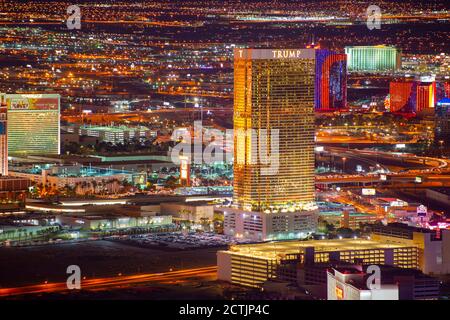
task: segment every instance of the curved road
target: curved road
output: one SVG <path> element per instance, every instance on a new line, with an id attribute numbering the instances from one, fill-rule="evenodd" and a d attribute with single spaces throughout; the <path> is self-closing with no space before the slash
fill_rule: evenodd
<path id="1" fill-rule="evenodd" d="M 119 275 L 115 277 L 87 279 L 89 280 L 81 280 L 81 290 L 103 290 L 131 285 L 151 283 L 159 283 L 182 282 L 200 280 L 216 280 L 217 268 L 216 266 L 206 267 L 180 270 L 161 273 L 141 274 L 126 276 Z M 66 283 L 45 283 L 43 284 L 39 284 L 13 288 L 8 288 L 0 289 L 0 297 L 8 297 L 29 294 L 54 293 L 68 291 Z"/>

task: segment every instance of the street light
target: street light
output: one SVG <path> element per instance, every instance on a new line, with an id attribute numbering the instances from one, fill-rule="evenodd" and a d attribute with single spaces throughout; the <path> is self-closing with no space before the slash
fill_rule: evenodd
<path id="1" fill-rule="evenodd" d="M 345 165 L 347 158 L 345 157 L 342 158 L 343 164 L 343 173 L 345 173 Z"/>

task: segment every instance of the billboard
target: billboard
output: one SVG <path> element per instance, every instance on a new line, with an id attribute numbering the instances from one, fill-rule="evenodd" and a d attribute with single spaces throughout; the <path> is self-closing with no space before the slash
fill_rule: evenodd
<path id="1" fill-rule="evenodd" d="M 49 94 L 41 95 L 43 94 L 29 95 L 19 95 L 5 95 L 8 112 L 9 111 L 13 111 L 34 110 L 38 110 L 42 111 L 47 110 L 59 110 L 59 95 L 53 94 Z"/>
<path id="2" fill-rule="evenodd" d="M 420 216 L 427 216 L 428 210 L 426 206 L 422 205 L 421 205 L 417 207 L 417 215 Z"/>
<path id="3" fill-rule="evenodd" d="M 362 195 L 368 196 L 372 196 L 376 194 L 376 189 L 370 188 L 363 188 L 362 191 Z"/>

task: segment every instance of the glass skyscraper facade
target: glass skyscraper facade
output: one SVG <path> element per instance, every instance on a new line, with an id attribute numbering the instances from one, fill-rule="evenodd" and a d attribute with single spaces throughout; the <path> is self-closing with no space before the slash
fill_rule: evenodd
<path id="1" fill-rule="evenodd" d="M 314 138 L 315 134 L 314 115 L 315 49 L 235 49 L 234 72 L 234 152 L 234 201 L 242 210 L 265 212 L 269 210 L 302 210 L 302 205 L 314 202 Z M 277 160 L 278 164 L 275 168 L 261 160 L 261 154 L 268 154 L 266 159 Z M 278 150 L 272 149 L 276 145 Z"/>
<path id="2" fill-rule="evenodd" d="M 8 150 L 10 155 L 56 154 L 60 154 L 60 96 L 57 94 L 6 94 L 2 97 L 6 103 L 8 120 L 7 132 L 8 142 Z"/>
<path id="3" fill-rule="evenodd" d="M 401 64 L 401 55 L 397 48 L 389 46 L 380 45 L 376 46 L 357 46 L 345 47 L 345 52 L 347 56 L 347 67 L 349 72 L 373 72 L 394 71 L 400 68 Z"/>

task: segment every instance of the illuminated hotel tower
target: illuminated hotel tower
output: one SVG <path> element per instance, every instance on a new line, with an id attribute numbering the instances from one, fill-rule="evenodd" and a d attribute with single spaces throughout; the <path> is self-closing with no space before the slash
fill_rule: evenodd
<path id="1" fill-rule="evenodd" d="M 389 94 L 390 104 L 389 111 L 395 113 L 413 113 L 414 109 L 413 92 L 415 88 L 415 82 L 411 81 L 391 81 L 390 84 Z"/>
<path id="2" fill-rule="evenodd" d="M 433 76 L 422 76 L 417 84 L 416 97 L 416 112 L 419 112 L 433 109 L 435 107 L 436 95 L 436 84 L 435 80 Z"/>
<path id="3" fill-rule="evenodd" d="M 60 154 L 60 96 L 57 94 L 3 94 L 2 98 L 6 103 L 8 118 L 8 125 L 7 129 L 8 141 L 8 150 L 10 155 L 27 155 L 40 154 L 53 155 Z"/>
<path id="4" fill-rule="evenodd" d="M 315 49 L 235 49 L 234 59 L 234 203 L 238 210 L 227 210 L 224 219 L 225 234 L 261 240 L 295 238 L 305 237 L 307 233 L 314 231 L 316 224 L 314 197 L 314 138 L 315 134 L 314 113 Z"/>
<path id="5" fill-rule="evenodd" d="M 315 107 L 316 111 L 328 112 L 346 108 L 347 104 L 347 59 L 346 54 L 341 54 L 325 49 L 318 49 L 316 52 L 316 60 Z"/>
<path id="6" fill-rule="evenodd" d="M 7 131 L 7 113 L 6 104 L 3 104 L 3 100 L 2 102 L 0 96 L 0 176 L 4 176 L 8 175 L 8 154 Z"/>
<path id="7" fill-rule="evenodd" d="M 347 63 L 348 71 L 353 72 L 376 72 L 395 71 L 401 68 L 401 53 L 397 48 L 383 45 L 378 45 L 374 46 L 355 46 L 345 47 L 345 52 L 347 56 Z"/>
<path id="8" fill-rule="evenodd" d="M 435 107 L 436 95 L 436 84 L 434 77 L 424 76 L 419 79 L 412 81 L 392 81 L 390 84 L 390 112 L 399 113 L 418 113 L 431 110 Z"/>

